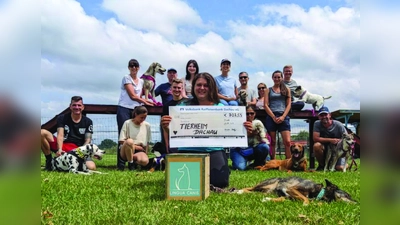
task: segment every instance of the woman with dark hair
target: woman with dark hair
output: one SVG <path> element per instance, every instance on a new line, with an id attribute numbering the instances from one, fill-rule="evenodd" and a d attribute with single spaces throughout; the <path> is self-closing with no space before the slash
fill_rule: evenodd
<path id="1" fill-rule="evenodd" d="M 188 61 L 186 67 L 186 75 L 184 79 L 182 79 L 184 85 L 183 88 L 182 96 L 185 98 L 192 98 L 192 82 L 195 76 L 195 75 L 199 73 L 199 67 L 197 61 L 193 59 L 192 59 Z"/>
<path id="2" fill-rule="evenodd" d="M 209 153 L 210 157 L 210 183 L 216 187 L 223 188 L 229 186 L 229 179 L 230 171 L 228 165 L 228 159 L 226 154 L 224 148 L 220 147 L 215 147 L 211 146 L 209 147 L 182 147 L 178 148 L 178 152 L 193 153 Z M 178 105 L 194 105 L 217 106 L 224 106 L 220 102 L 218 97 L 216 84 L 214 79 L 212 75 L 208 73 L 198 73 L 194 78 L 192 84 L 191 90 L 193 98 L 185 102 L 182 102 Z M 167 134 L 169 134 L 169 125 L 172 119 L 169 115 L 166 115 L 161 118 L 161 123 L 163 130 Z M 245 121 L 244 125 L 248 131 L 251 131 L 252 122 Z"/>
<path id="3" fill-rule="evenodd" d="M 255 118 L 256 114 L 254 106 L 246 106 L 246 120 L 253 124 L 253 130 L 251 134 L 248 134 L 248 147 L 244 148 L 231 148 L 230 153 L 230 157 L 232 161 L 232 165 L 233 169 L 244 170 L 248 167 L 264 166 L 269 152 L 269 141 L 267 137 L 263 123 L 259 120 Z M 248 163 L 252 161 L 253 159 L 254 161 L 252 164 L 248 166 Z"/>
<path id="4" fill-rule="evenodd" d="M 146 107 L 142 106 L 137 106 L 133 111 L 132 115 L 132 119 L 126 120 L 123 125 L 120 133 L 119 140 L 120 145 L 121 143 L 121 148 L 119 153 L 121 158 L 126 161 L 128 161 L 128 167 L 131 171 L 135 169 L 135 164 L 138 164 L 142 166 L 146 166 L 149 162 L 148 153 L 149 142 L 151 141 L 151 127 L 149 123 L 145 121 L 148 113 Z"/>
<path id="5" fill-rule="evenodd" d="M 266 121 L 266 127 L 271 138 L 271 159 L 275 159 L 276 133 L 277 131 L 281 133 L 282 138 L 285 149 L 285 155 L 288 160 L 291 156 L 290 147 L 290 119 L 288 115 L 291 107 L 291 96 L 290 89 L 284 84 L 283 79 L 283 73 L 279 70 L 277 70 L 272 73 L 272 77 L 274 85 L 266 90 L 264 96 L 264 108 L 267 114 Z"/>

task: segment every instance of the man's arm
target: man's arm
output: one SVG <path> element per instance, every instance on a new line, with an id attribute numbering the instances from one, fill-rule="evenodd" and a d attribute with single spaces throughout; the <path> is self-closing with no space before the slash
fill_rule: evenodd
<path id="1" fill-rule="evenodd" d="M 57 146 L 58 150 L 56 154 L 57 156 L 61 155 L 63 150 L 62 149 L 64 137 L 64 127 L 58 127 L 57 130 Z"/>
<path id="2" fill-rule="evenodd" d="M 92 137 L 92 133 L 85 133 L 85 140 L 84 145 L 89 144 L 91 143 Z"/>

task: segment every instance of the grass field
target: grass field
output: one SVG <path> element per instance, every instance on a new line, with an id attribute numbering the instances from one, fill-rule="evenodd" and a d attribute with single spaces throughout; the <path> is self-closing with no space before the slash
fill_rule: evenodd
<path id="1" fill-rule="evenodd" d="M 361 216 L 361 205 L 341 202 L 328 203 L 313 201 L 306 207 L 300 201 L 271 202 L 261 202 L 265 194 L 259 193 L 242 194 L 212 193 L 205 201 L 165 201 L 165 174 L 159 171 L 152 173 L 145 171 L 118 171 L 113 167 L 115 160 L 115 155 L 107 155 L 105 162 L 97 161 L 98 170 L 109 174 L 95 174 L 88 176 L 56 172 L 41 171 L 41 224 L 48 224 L 186 224 L 335 224 L 360 224 Z M 323 182 L 327 178 L 344 190 L 351 194 L 354 199 L 360 202 L 361 177 L 360 172 L 360 161 L 358 160 L 359 169 L 355 172 L 336 172 L 330 173 L 316 172 L 312 173 L 294 172 L 290 174 L 284 172 L 274 171 L 261 172 L 253 170 L 245 171 L 232 171 L 230 178 L 230 187 L 242 188 L 252 186 L 265 179 L 273 177 L 296 176 L 313 179 L 318 182 Z M 45 164 L 42 156 L 41 165 Z"/>

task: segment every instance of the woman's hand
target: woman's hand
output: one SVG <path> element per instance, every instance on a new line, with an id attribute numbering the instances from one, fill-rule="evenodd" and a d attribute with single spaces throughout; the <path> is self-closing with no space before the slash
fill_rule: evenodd
<path id="1" fill-rule="evenodd" d="M 274 122 L 278 124 L 282 123 L 284 121 L 284 117 L 282 116 L 278 117 L 276 117 L 274 118 Z"/>
<path id="2" fill-rule="evenodd" d="M 139 145 L 135 145 L 135 150 L 141 151 L 145 151 L 146 150 L 142 147 L 144 146 Z"/>
<path id="3" fill-rule="evenodd" d="M 252 131 L 252 122 L 248 121 L 245 121 L 243 124 L 246 129 L 248 133 L 252 133 L 253 129 Z"/>
<path id="4" fill-rule="evenodd" d="M 154 103 L 152 101 L 148 100 L 144 100 L 144 104 L 148 106 L 154 106 Z"/>
<path id="5" fill-rule="evenodd" d="M 169 131 L 169 125 L 172 119 L 169 115 L 165 115 L 161 117 L 161 125 L 163 129 L 163 130 L 168 131 Z"/>

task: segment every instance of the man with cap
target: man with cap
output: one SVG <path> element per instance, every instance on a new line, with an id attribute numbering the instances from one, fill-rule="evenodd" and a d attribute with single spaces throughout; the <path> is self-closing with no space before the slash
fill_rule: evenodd
<path id="1" fill-rule="evenodd" d="M 332 119 L 329 110 L 325 105 L 320 110 L 318 114 L 318 120 L 314 123 L 313 130 L 313 138 L 314 142 L 313 149 L 314 154 L 318 162 L 318 166 L 317 170 L 323 170 L 325 162 L 327 145 L 330 144 L 337 144 L 342 137 L 343 133 L 347 133 L 347 131 L 342 123 L 338 121 Z M 344 157 L 338 159 L 335 169 L 341 171 L 347 164 Z"/>
<path id="2" fill-rule="evenodd" d="M 167 74 L 168 82 L 161 84 L 155 89 L 155 96 L 161 95 L 163 105 L 172 100 L 173 96 L 172 97 L 171 86 L 172 82 L 174 78 L 177 78 L 177 70 L 173 68 L 169 68 L 167 71 Z"/>
<path id="3" fill-rule="evenodd" d="M 218 90 L 218 97 L 220 98 L 220 102 L 224 105 L 227 106 L 229 105 L 234 106 L 238 106 L 238 101 L 237 103 L 238 95 L 237 83 L 236 79 L 232 78 L 233 77 L 228 76 L 229 70 L 230 72 L 231 62 L 227 59 L 222 59 L 220 66 L 220 71 L 221 69 L 222 74 L 216 77 L 215 78 Z"/>

